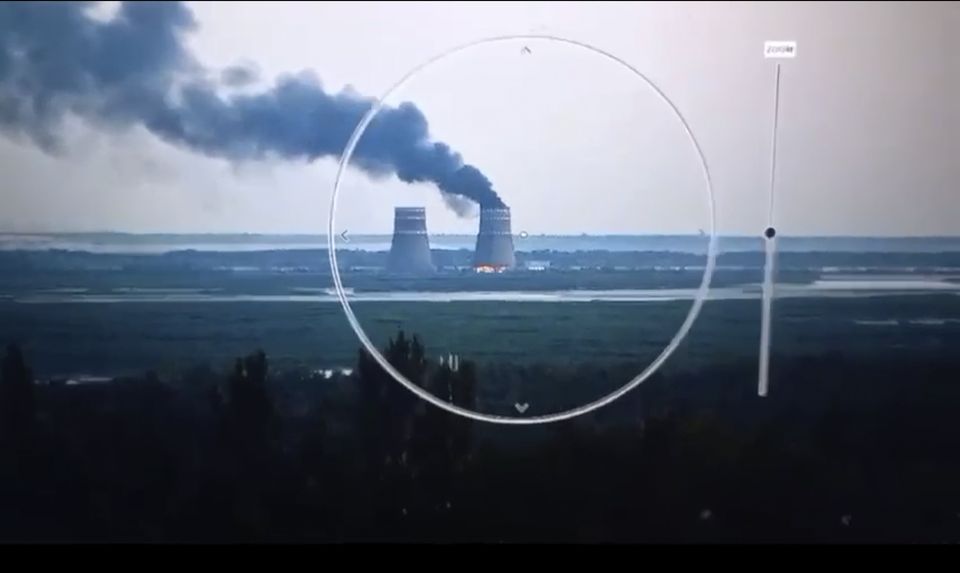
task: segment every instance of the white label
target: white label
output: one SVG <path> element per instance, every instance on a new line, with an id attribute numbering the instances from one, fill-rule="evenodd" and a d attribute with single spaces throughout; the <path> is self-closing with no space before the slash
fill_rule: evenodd
<path id="1" fill-rule="evenodd" d="M 796 56 L 797 44 L 795 41 L 766 41 L 764 45 L 764 54 L 765 58 L 793 58 Z"/>

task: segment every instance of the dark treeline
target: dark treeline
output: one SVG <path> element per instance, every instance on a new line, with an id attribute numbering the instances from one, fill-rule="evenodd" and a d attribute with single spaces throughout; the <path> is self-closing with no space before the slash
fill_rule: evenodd
<path id="1" fill-rule="evenodd" d="M 225 267 L 282 268 L 296 271 L 329 274 L 327 249 L 299 249 L 279 248 L 275 250 L 236 252 L 182 250 L 159 254 L 131 254 L 99 253 L 65 250 L 27 250 L 0 252 L 0 270 L 18 271 L 111 270 L 143 271 L 156 270 L 211 270 Z M 935 270 L 960 267 L 960 252 L 831 252 L 821 251 L 799 252 L 783 251 L 777 256 L 780 269 L 799 271 L 832 267 L 843 268 Z M 620 267 L 644 269 L 703 266 L 705 258 L 699 254 L 670 251 L 617 251 L 601 250 L 559 251 L 549 250 L 529 251 L 518 246 L 517 263 L 523 265 L 530 261 L 546 261 L 559 268 L 612 269 Z M 385 267 L 387 251 L 345 250 L 337 252 L 339 267 L 344 270 L 354 267 Z M 720 267 L 762 268 L 764 259 L 761 242 L 758 238 L 755 251 L 721 252 L 716 259 Z M 473 249 L 436 249 L 432 251 L 434 263 L 441 268 L 470 267 L 473 262 Z"/>
<path id="2" fill-rule="evenodd" d="M 3 356 L 0 391 L 0 540 L 152 541 L 708 541 L 780 541 L 955 542 L 960 536 L 960 433 L 958 425 L 960 357 L 947 356 L 915 362 L 892 356 L 860 362 L 838 354 L 776 361 L 776 389 L 767 400 L 755 397 L 755 362 L 733 363 L 700 371 L 656 376 L 609 408 L 569 422 L 537 427 L 497 427 L 468 421 L 421 402 L 393 380 L 363 351 L 352 374 L 328 379 L 271 373 L 268 357 L 259 351 L 238 360 L 224 373 L 202 368 L 168 380 L 154 374 L 97 385 L 37 385 L 23 352 L 11 345 Z M 420 339 L 399 333 L 383 353 L 408 378 L 462 407 L 477 407 L 478 367 L 465 359 L 455 371 L 430 359 Z"/>

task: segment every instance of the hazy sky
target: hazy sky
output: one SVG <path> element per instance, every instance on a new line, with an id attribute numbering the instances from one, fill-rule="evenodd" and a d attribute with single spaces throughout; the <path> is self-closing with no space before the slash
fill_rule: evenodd
<path id="1" fill-rule="evenodd" d="M 190 3 L 200 27 L 186 41 L 196 57 L 213 70 L 243 63 L 259 71 L 260 82 L 243 90 L 263 89 L 280 74 L 312 69 L 330 92 L 350 84 L 363 95 L 378 96 L 411 68 L 450 47 L 490 36 L 531 33 L 556 35 L 591 44 L 625 60 L 657 84 L 683 113 L 700 142 L 713 176 L 719 231 L 754 235 L 766 226 L 774 63 L 761 57 L 764 40 L 797 40 L 798 57 L 783 62 L 776 222 L 783 234 L 960 235 L 960 57 L 955 43 L 960 34 L 960 3 L 343 3 Z M 571 233 L 693 232 L 706 227 L 705 190 L 693 152 L 668 109 L 635 77 L 601 58 L 564 46 L 532 44 L 528 55 L 512 44 L 472 50 L 422 74 L 391 102 L 411 100 L 427 115 L 433 137 L 444 141 L 485 172 L 513 211 L 515 231 Z M 68 123 L 67 152 L 52 157 L 25 140 L 0 137 L 0 231 L 258 232 L 324 232 L 335 167 L 334 160 L 257 162 L 235 165 L 172 147 L 141 129 L 104 133 L 77 120 Z M 426 205 L 431 232 L 471 232 L 477 221 L 458 219 L 429 185 L 372 179 L 352 171 L 344 184 L 338 226 L 354 232 L 389 231 L 394 205 Z"/>

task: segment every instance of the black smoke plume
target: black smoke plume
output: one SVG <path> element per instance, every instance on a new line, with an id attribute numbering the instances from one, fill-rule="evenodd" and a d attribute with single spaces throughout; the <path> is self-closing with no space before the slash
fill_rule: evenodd
<path id="1" fill-rule="evenodd" d="M 232 87 L 243 87 L 255 83 L 259 78 L 259 71 L 256 65 L 250 62 L 244 62 L 243 64 L 239 64 L 228 67 L 221 72 L 221 81 L 224 85 Z"/>
<path id="2" fill-rule="evenodd" d="M 204 68 L 186 49 L 181 39 L 197 25 L 190 10 L 179 2 L 123 2 L 114 18 L 105 21 L 91 16 L 92 2 L 1 2 L 0 7 L 0 130 L 15 136 L 27 137 L 50 153 L 62 151 L 58 132 L 66 115 L 75 115 L 101 127 L 122 128 L 140 124 L 165 141 L 211 156 L 235 160 L 253 160 L 271 157 L 308 160 L 339 156 L 354 128 L 375 102 L 348 89 L 334 94 L 325 92 L 317 76 L 307 72 L 281 77 L 271 88 L 255 93 L 226 93 L 230 87 L 255 81 L 254 70 L 229 69 L 217 75 Z M 414 104 L 406 103 L 382 110 L 368 128 L 354 153 L 353 164 L 374 177 L 394 174 L 404 182 L 432 182 L 446 195 L 447 203 L 462 213 L 463 197 L 487 208 L 504 205 L 487 178 L 444 143 L 431 141 L 427 120 Z"/>

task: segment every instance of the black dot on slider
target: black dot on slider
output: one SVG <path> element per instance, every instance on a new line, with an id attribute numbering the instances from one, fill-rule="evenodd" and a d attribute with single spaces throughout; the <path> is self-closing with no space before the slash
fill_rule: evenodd
<path id="1" fill-rule="evenodd" d="M 764 232 L 764 236 L 768 239 L 770 239 L 774 238 L 776 234 L 776 230 L 772 227 L 767 227 Z"/>

